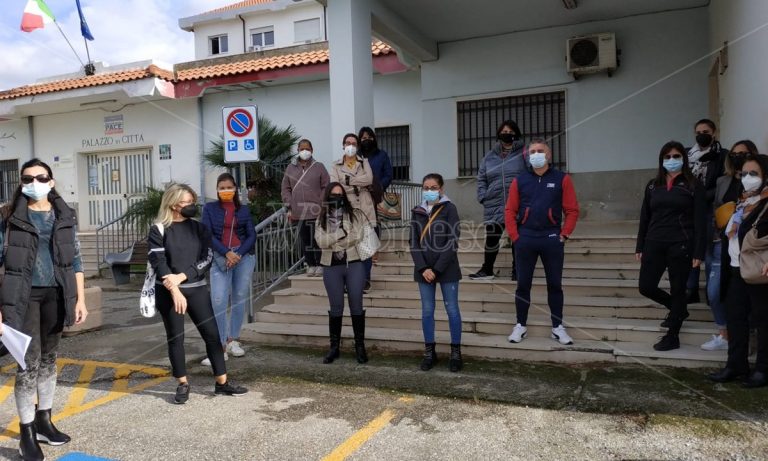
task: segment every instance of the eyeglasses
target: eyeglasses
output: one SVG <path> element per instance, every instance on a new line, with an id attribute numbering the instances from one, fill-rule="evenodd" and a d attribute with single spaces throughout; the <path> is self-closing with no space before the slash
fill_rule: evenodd
<path id="1" fill-rule="evenodd" d="M 760 176 L 760 172 L 758 171 L 753 171 L 755 170 L 751 171 L 742 171 L 741 173 L 742 177 L 749 176 L 755 177 L 759 177 Z"/>
<path id="2" fill-rule="evenodd" d="M 680 154 L 667 154 L 669 155 L 664 155 L 663 159 L 665 160 L 676 159 L 682 159 L 682 155 Z"/>
<path id="3" fill-rule="evenodd" d="M 40 174 L 35 176 L 27 175 L 22 175 L 20 179 L 22 184 L 29 184 L 36 180 L 40 183 L 47 183 L 52 179 L 48 175 Z"/>

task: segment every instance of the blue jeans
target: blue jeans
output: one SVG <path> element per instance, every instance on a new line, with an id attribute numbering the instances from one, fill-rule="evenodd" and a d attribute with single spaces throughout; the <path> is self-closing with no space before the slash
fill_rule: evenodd
<path id="1" fill-rule="evenodd" d="M 724 304 L 720 301 L 721 254 L 722 242 L 715 242 L 708 246 L 705 262 L 705 269 L 707 280 L 707 295 L 710 307 L 713 314 L 714 320 L 718 329 L 725 329 L 727 324 L 725 308 Z"/>
<path id="2" fill-rule="evenodd" d="M 245 313 L 246 303 L 250 301 L 250 290 L 256 259 L 255 255 L 244 254 L 239 263 L 232 268 L 226 269 L 226 258 L 216 253 L 210 272 L 211 288 L 210 295 L 217 326 L 222 344 L 226 345 L 227 339 L 238 340 Z M 227 322 L 227 308 L 231 300 L 231 308 L 230 323 Z"/>
<path id="3" fill-rule="evenodd" d="M 458 292 L 459 282 L 448 282 L 439 284 L 443 295 L 445 308 L 448 316 L 451 339 L 451 344 L 461 344 L 462 322 L 459 308 L 458 297 Z M 425 343 L 435 343 L 435 322 L 434 315 L 436 303 L 436 283 L 431 284 L 419 282 L 418 284 L 421 298 L 422 310 L 422 324 L 424 339 Z"/>

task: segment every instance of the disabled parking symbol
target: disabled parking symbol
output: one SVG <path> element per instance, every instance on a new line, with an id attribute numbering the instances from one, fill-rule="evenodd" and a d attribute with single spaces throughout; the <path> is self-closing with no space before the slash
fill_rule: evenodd
<path id="1" fill-rule="evenodd" d="M 238 149 L 238 144 L 237 140 L 229 140 L 227 144 L 227 150 L 230 151 L 237 151 Z"/>
<path id="2" fill-rule="evenodd" d="M 255 144 L 254 139 L 245 139 L 244 142 L 244 150 L 255 150 Z"/>

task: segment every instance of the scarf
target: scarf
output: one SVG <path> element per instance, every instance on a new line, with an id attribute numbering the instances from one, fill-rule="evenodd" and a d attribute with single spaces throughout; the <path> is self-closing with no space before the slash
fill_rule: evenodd
<path id="1" fill-rule="evenodd" d="M 739 226 L 743 221 L 754 209 L 758 202 L 760 202 L 763 198 L 768 197 L 768 189 L 766 189 L 761 192 L 757 191 L 750 193 L 745 193 L 740 201 L 738 202 L 730 223 L 726 230 L 726 234 L 730 240 L 732 238 L 738 233 Z"/>

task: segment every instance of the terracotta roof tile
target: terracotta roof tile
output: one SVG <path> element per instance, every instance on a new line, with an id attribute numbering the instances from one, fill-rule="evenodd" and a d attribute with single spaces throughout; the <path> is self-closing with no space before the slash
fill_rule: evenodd
<path id="1" fill-rule="evenodd" d="M 153 77 L 159 78 L 170 81 L 173 81 L 173 72 L 161 68 L 155 65 L 151 65 L 146 68 L 134 69 L 108 73 L 101 73 L 90 76 L 33 84 L 15 88 L 5 91 L 0 91 L 0 100 L 7 99 L 13 99 L 21 97 L 68 90 L 119 83 Z"/>
<path id="2" fill-rule="evenodd" d="M 257 5 L 270 3 L 275 0 L 245 0 L 232 4 L 222 7 L 201 13 L 202 14 L 216 13 L 226 11 Z"/>

